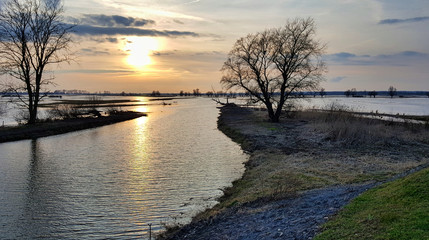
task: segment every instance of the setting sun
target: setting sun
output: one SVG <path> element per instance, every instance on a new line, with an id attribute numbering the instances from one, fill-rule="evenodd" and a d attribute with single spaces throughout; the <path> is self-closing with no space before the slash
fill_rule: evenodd
<path id="1" fill-rule="evenodd" d="M 124 49 L 128 54 L 126 61 L 127 64 L 137 69 L 139 69 L 151 64 L 152 62 L 150 55 L 152 52 L 158 50 L 160 46 L 158 39 L 149 37 L 127 37 Z"/>

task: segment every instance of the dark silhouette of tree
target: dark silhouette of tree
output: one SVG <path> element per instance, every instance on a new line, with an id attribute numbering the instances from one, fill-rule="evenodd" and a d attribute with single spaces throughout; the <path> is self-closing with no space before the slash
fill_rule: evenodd
<path id="1" fill-rule="evenodd" d="M 179 94 L 180 96 L 184 96 L 184 91 L 182 89 Z"/>
<path id="2" fill-rule="evenodd" d="M 356 88 L 351 88 L 353 89 L 350 89 L 346 91 L 345 92 L 344 94 L 348 97 L 353 96 L 351 97 L 355 97 L 357 95 L 357 91 Z"/>
<path id="3" fill-rule="evenodd" d="M 393 98 L 397 93 L 397 89 L 395 87 L 391 86 L 388 88 L 388 93 L 391 98 Z"/>
<path id="4" fill-rule="evenodd" d="M 351 95 L 351 90 L 349 89 L 345 91 L 344 94 L 346 97 L 350 97 Z"/>
<path id="5" fill-rule="evenodd" d="M 323 79 L 321 74 L 326 70 L 325 65 L 321 57 L 324 50 L 325 46 L 315 39 L 315 24 L 313 19 L 310 18 L 306 19 L 297 19 L 287 22 L 284 27 L 276 29 L 270 29 L 238 39 L 229 53 L 228 57 L 222 68 L 223 76 L 220 82 L 228 90 L 234 88 L 243 89 L 247 92 L 257 101 L 261 102 L 266 106 L 270 120 L 273 122 L 278 122 L 286 101 L 296 92 L 306 90 L 314 90 L 319 86 L 319 82 Z"/>
<path id="6" fill-rule="evenodd" d="M 319 93 L 322 98 L 326 95 L 326 92 L 324 88 L 321 88 Z"/>
<path id="7" fill-rule="evenodd" d="M 200 92 L 199 89 L 193 89 L 193 95 L 196 96 L 200 96 Z"/>
<path id="8" fill-rule="evenodd" d="M 207 97 L 213 97 L 214 95 L 215 94 L 211 91 L 207 91 L 206 94 Z"/>
<path id="9" fill-rule="evenodd" d="M 375 90 L 370 92 L 367 94 L 371 97 L 375 98 L 377 96 L 375 95 L 379 95 L 378 94 Z"/>
<path id="10" fill-rule="evenodd" d="M 70 61 L 69 44 L 72 42 L 70 34 L 73 26 L 64 23 L 62 14 L 64 13 L 61 0 L 7 0 L 2 3 L 2 7 L 0 11 L 0 69 L 3 74 L 8 74 L 19 81 L 7 83 L 7 91 L 13 91 L 18 95 L 21 102 L 28 110 L 28 124 L 32 124 L 36 122 L 39 102 L 44 97 L 41 93 L 43 86 L 52 83 L 53 77 L 46 78 L 44 74 L 49 65 Z M 23 91 L 27 95 L 22 95 Z"/>
<path id="11" fill-rule="evenodd" d="M 429 97 L 429 92 L 426 92 L 427 97 Z"/>
<path id="12" fill-rule="evenodd" d="M 151 94 L 151 96 L 156 97 L 157 96 L 161 96 L 161 95 L 160 91 L 154 90 Z"/>

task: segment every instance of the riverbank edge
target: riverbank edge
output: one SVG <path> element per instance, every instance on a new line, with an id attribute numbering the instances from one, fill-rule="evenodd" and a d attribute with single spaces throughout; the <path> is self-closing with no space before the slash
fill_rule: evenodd
<path id="1" fill-rule="evenodd" d="M 103 116 L 95 118 L 91 117 L 83 118 L 77 118 L 53 121 L 49 122 L 37 123 L 33 125 L 23 125 L 15 127 L 6 127 L 0 128 L 0 143 L 10 142 L 15 141 L 33 139 L 67 133 L 82 130 L 94 128 L 112 124 L 130 120 L 145 116 L 148 114 L 131 111 L 121 111 L 107 116 Z"/>
<path id="2" fill-rule="evenodd" d="M 339 204 L 326 206 L 332 212 L 322 212 L 323 216 L 315 216 L 320 219 L 295 216 L 297 218 L 286 221 L 292 225 L 294 225 L 298 217 L 318 223 L 304 227 L 299 223 L 292 227 L 291 236 L 297 232 L 303 232 L 300 236 L 294 235 L 294 239 L 308 239 L 314 237 L 320 231 L 320 227 L 324 223 L 352 200 L 364 192 L 385 183 L 399 179 L 421 170 L 429 167 L 429 163 L 426 163 L 396 175 L 388 179 L 351 184 L 327 186 L 320 188 L 309 189 L 296 196 L 287 196 L 283 198 L 272 201 L 265 201 L 263 199 L 248 203 L 238 208 L 234 206 L 228 207 L 219 212 L 215 208 L 228 200 L 228 192 L 233 191 L 236 187 L 235 183 L 244 177 L 252 166 L 252 157 L 245 163 L 245 171 L 240 179 L 234 181 L 232 186 L 224 190 L 224 196 L 220 197 L 218 205 L 201 213 L 194 217 L 191 223 L 184 226 L 174 226 L 159 235 L 157 239 L 205 239 L 206 236 L 216 237 L 212 239 L 226 239 L 227 235 L 217 234 L 221 228 L 212 225 L 219 225 L 228 228 L 228 224 L 233 225 L 246 226 L 254 224 L 260 218 L 264 219 L 272 216 L 279 204 L 290 214 L 297 208 L 301 211 L 311 205 L 319 205 L 321 200 L 326 200 L 332 198 L 334 202 L 342 202 Z M 220 112 L 218 119 L 218 129 L 233 141 L 240 145 L 243 151 L 251 155 L 255 151 L 261 151 L 254 143 L 237 129 L 229 124 L 227 113 L 224 110 L 230 107 L 240 111 L 250 111 L 249 109 L 237 107 L 230 104 L 219 108 Z M 260 210 L 264 211 L 271 208 L 273 210 L 268 210 L 269 214 L 265 214 L 261 217 L 255 215 L 260 215 Z M 250 234 L 251 239 L 258 239 L 261 235 L 255 237 L 255 234 Z M 285 236 L 283 232 L 279 235 L 273 235 L 275 238 Z M 331 193 L 335 193 L 329 197 L 323 196 Z M 241 223 L 236 224 L 239 218 Z M 247 210 L 251 214 L 245 213 Z M 223 224 L 219 222 L 227 221 Z M 239 238 L 230 238 L 233 239 L 241 239 Z M 312 199 L 316 199 L 315 203 Z M 314 210 L 310 214 L 314 214 Z"/>

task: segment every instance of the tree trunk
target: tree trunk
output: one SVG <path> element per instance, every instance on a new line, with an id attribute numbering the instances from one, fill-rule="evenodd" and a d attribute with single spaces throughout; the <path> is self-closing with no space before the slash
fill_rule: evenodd
<path id="1" fill-rule="evenodd" d="M 279 121 L 280 116 L 274 115 L 270 120 L 272 121 L 270 122 L 276 123 L 280 122 Z"/>
<path id="2" fill-rule="evenodd" d="M 29 95 L 29 104 L 28 108 L 29 112 L 29 118 L 27 124 L 32 124 L 36 123 L 37 118 L 37 114 L 38 104 L 35 100 L 33 94 L 34 96 L 33 92 L 30 97 Z"/>
<path id="3" fill-rule="evenodd" d="M 279 122 L 279 116 L 276 115 L 278 114 L 275 114 L 274 110 L 271 103 L 269 102 L 267 103 L 266 104 L 266 105 L 269 117 L 271 122 Z"/>
<path id="4" fill-rule="evenodd" d="M 37 109 L 33 107 L 31 110 L 29 107 L 29 114 L 30 114 L 27 124 L 34 124 L 36 123 L 37 115 Z"/>

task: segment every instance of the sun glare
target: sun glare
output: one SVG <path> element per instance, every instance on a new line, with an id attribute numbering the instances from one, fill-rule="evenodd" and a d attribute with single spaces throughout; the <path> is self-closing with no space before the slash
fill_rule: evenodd
<path id="1" fill-rule="evenodd" d="M 158 50 L 160 46 L 159 42 L 156 38 L 146 37 L 127 37 L 126 42 L 124 49 L 128 54 L 126 61 L 127 64 L 137 69 L 142 69 L 148 65 L 152 64 L 152 60 L 150 56 L 152 52 Z"/>

